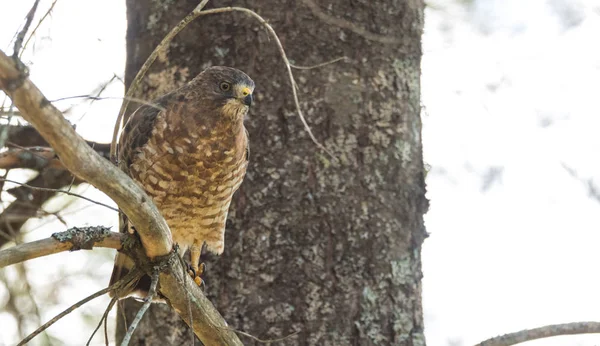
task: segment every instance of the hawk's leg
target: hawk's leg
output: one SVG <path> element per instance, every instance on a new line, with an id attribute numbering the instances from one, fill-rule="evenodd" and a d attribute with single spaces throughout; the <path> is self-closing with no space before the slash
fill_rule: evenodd
<path id="1" fill-rule="evenodd" d="M 193 244 L 190 248 L 190 264 L 192 273 L 190 274 L 198 286 L 202 287 L 203 281 L 201 277 L 205 270 L 205 264 L 200 262 L 201 251 L 202 247 L 197 245 L 198 244 Z"/>

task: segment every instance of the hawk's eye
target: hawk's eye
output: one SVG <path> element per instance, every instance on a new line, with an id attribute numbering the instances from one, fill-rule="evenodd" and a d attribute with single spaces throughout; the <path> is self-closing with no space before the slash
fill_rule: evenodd
<path id="1" fill-rule="evenodd" d="M 221 84 L 220 82 L 220 89 L 224 91 L 229 91 L 231 88 L 231 84 L 226 82 L 222 82 Z"/>

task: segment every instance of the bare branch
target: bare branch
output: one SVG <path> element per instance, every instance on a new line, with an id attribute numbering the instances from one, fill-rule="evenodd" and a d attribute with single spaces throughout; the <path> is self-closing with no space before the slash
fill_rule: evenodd
<path id="1" fill-rule="evenodd" d="M 19 343 L 17 346 L 25 345 L 36 336 L 42 332 L 62 318 L 76 309 L 81 306 L 90 301 L 111 291 L 119 289 L 142 275 L 138 270 L 132 270 L 123 278 L 112 285 L 93 294 L 74 304 L 37 329 Z"/>
<path id="2" fill-rule="evenodd" d="M 397 44 L 401 43 L 401 40 L 394 37 L 372 33 L 361 27 L 357 26 L 351 22 L 344 19 L 334 17 L 325 13 L 313 0 L 302 0 L 315 16 L 324 22 L 330 25 L 336 26 L 340 28 L 349 30 L 369 40 L 386 44 Z"/>
<path id="3" fill-rule="evenodd" d="M 22 57 L 23 52 L 25 51 L 28 44 L 35 34 L 43 22 L 52 11 L 54 7 L 58 0 L 54 0 L 50 7 L 42 17 L 39 21 L 38 23 L 31 33 L 23 46 L 23 48 L 18 57 Z"/>
<path id="4" fill-rule="evenodd" d="M 85 346 L 89 346 L 94 336 L 103 323 L 104 321 L 105 330 L 104 328 L 105 338 L 105 344 L 108 346 L 108 338 L 106 325 L 106 321 L 109 313 L 118 300 L 118 296 L 114 296 L 109 303 L 102 317 L 97 326 L 90 336 Z"/>
<path id="5" fill-rule="evenodd" d="M 532 340 L 556 336 L 565 335 L 596 333 L 600 333 L 600 322 L 576 322 L 574 323 L 550 325 L 528 330 L 524 330 L 492 338 L 484 341 L 475 346 L 508 346 Z"/>
<path id="6" fill-rule="evenodd" d="M 156 293 L 157 286 L 158 282 L 158 270 L 155 270 L 151 277 L 151 283 L 150 288 L 146 297 L 144 303 L 136 315 L 132 323 L 129 327 L 121 343 L 121 346 L 128 346 L 132 335 L 145 313 L 149 308 Z"/>
<path id="7" fill-rule="evenodd" d="M 7 126 L 8 128 L 8 136 L 6 145 L 10 147 L 24 148 L 39 147 L 49 147 L 48 143 L 33 126 L 12 125 Z M 90 141 L 86 141 L 87 144 L 95 150 L 98 154 L 107 159 L 109 158 L 110 143 L 101 143 Z M 6 126 L 0 126 L 3 128 Z"/>
<path id="8" fill-rule="evenodd" d="M 323 67 L 327 65 L 335 63 L 342 60 L 346 60 L 347 58 L 346 56 L 342 56 L 325 62 L 309 66 L 303 66 L 295 65 L 290 63 L 290 67 L 301 70 L 309 70 L 318 68 Z"/>
<path id="9" fill-rule="evenodd" d="M 7 191 L 17 199 L 7 206 L 0 215 L 0 233 L 11 234 L 10 238 L 0 237 L 0 246 L 11 240 L 18 233 L 25 222 L 32 217 L 38 216 L 39 211 L 43 204 L 55 195 L 53 191 L 33 190 L 29 188 L 20 186 Z M 71 173 L 62 169 L 53 169 L 44 169 L 39 175 L 28 182 L 28 186 L 54 188 L 60 188 L 69 184 L 72 179 Z M 0 178 L 0 184 L 4 183 Z"/>
<path id="10" fill-rule="evenodd" d="M 81 249 L 90 249 L 93 247 L 100 247 L 117 249 L 121 249 L 121 244 L 123 240 L 127 238 L 127 234 L 112 232 L 106 227 L 98 226 L 99 227 L 72 228 L 64 232 L 56 233 L 51 237 L 44 239 L 14 246 L 4 250 L 0 251 L 0 268 L 32 259 L 66 251 L 73 251 Z"/>
<path id="11" fill-rule="evenodd" d="M 296 335 L 300 333 L 300 330 L 280 338 L 274 339 L 261 339 L 254 336 L 248 333 L 238 330 L 236 330 L 232 328 L 225 328 L 223 329 L 228 329 L 237 333 L 241 335 L 243 335 L 252 339 L 258 342 L 259 343 L 269 344 L 277 342 L 280 342 L 291 338 Z"/>
<path id="12" fill-rule="evenodd" d="M 138 72 L 127 93 L 127 97 L 131 97 L 141 81 L 142 78 L 150 67 L 158 55 L 165 50 L 170 42 L 185 26 L 198 17 L 205 15 L 232 12 L 241 12 L 251 16 L 260 22 L 274 39 L 287 70 L 290 81 L 294 101 L 297 113 L 305 129 L 313 143 L 319 148 L 328 154 L 333 160 L 338 161 L 337 157 L 321 143 L 317 139 L 306 121 L 301 109 L 296 88 L 296 83 L 292 71 L 292 67 L 288 59 L 282 44 L 276 32 L 266 21 L 266 20 L 255 12 L 246 8 L 238 7 L 224 7 L 201 11 L 208 0 L 204 0 L 173 29 L 167 35 L 155 49 Z M 113 137 L 111 145 L 111 160 L 116 163 L 116 143 L 122 120 L 127 108 L 128 103 L 124 102 L 117 119 L 113 133 Z"/>
<path id="13" fill-rule="evenodd" d="M 13 101 L 25 120 L 32 124 L 56 151 L 64 165 L 78 176 L 92 184 L 115 200 L 135 226 L 141 239 L 143 247 L 138 244 L 130 248 L 124 246 L 123 251 L 130 255 L 145 273 L 150 275 L 156 262 L 151 260 L 160 261 L 161 269 L 159 276 L 161 287 L 161 293 L 169 303 L 192 328 L 194 332 L 205 345 L 242 345 L 235 332 L 219 329 L 228 325 L 184 269 L 176 252 L 172 251 L 173 244 L 168 226 L 146 193 L 125 174 L 90 148 L 74 130 L 57 109 L 49 103 L 33 83 L 17 68 L 17 64 L 0 50 L 0 87 Z M 187 308 L 187 299 L 188 295 L 192 310 L 193 321 L 183 313 Z"/>
<path id="14" fill-rule="evenodd" d="M 235 332 L 225 329 L 227 325 L 216 309 L 212 305 L 212 304 L 204 295 L 199 287 L 191 278 L 181 264 L 181 260 L 175 252 L 169 261 L 166 270 L 161 271 L 159 276 L 160 288 L 160 292 L 166 298 L 168 302 L 182 318 L 205 345 L 243 345 L 235 333 Z M 191 306 L 191 316 L 186 313 L 188 310 L 189 303 Z"/>
<path id="15" fill-rule="evenodd" d="M 33 19 L 39 3 L 39 0 L 35 0 L 33 5 L 26 17 L 26 22 L 22 30 L 18 34 L 16 38 L 13 50 L 13 57 L 17 58 L 20 53 L 23 41 Z"/>
<path id="16" fill-rule="evenodd" d="M 22 148 L 10 149 L 7 151 L 0 153 L 0 169 L 8 169 L 25 168 L 37 170 L 41 170 L 48 167 L 55 168 L 63 168 L 62 163 L 60 162 L 51 148 L 36 147 L 28 148 L 20 147 Z"/>
<path id="17" fill-rule="evenodd" d="M 36 86 L 17 68 L 17 64 L 0 50 L 0 88 L 10 97 L 21 112 L 25 120 L 32 124 L 54 149 L 60 157 L 65 167 L 110 196 L 117 203 L 140 232 L 140 236 L 145 249 L 150 258 L 167 254 L 171 251 L 173 244 L 168 226 L 158 210 L 144 191 L 120 170 L 105 160 L 88 146 L 83 144 L 83 140 L 55 107 L 47 101 Z"/>
<path id="18" fill-rule="evenodd" d="M 285 64 L 291 84 L 293 97 L 297 112 L 300 119 L 303 124 L 306 131 L 315 145 L 328 154 L 331 158 L 337 162 L 338 158 L 322 144 L 317 140 L 305 119 L 300 106 L 297 91 L 295 87 L 296 83 L 293 74 L 290 63 L 282 44 L 275 30 L 266 22 L 264 18 L 259 15 L 255 12 L 245 8 L 239 7 L 225 7 L 202 11 L 200 15 L 221 13 L 238 11 L 246 14 L 258 20 L 267 30 L 275 40 L 281 56 Z"/>
<path id="19" fill-rule="evenodd" d="M 48 188 L 31 186 L 25 183 L 18 182 L 13 180 L 0 178 L 1 181 L 10 182 L 33 190 L 46 191 L 57 193 L 61 193 L 72 196 L 80 198 L 98 205 L 105 207 L 114 211 L 119 212 L 119 210 L 113 207 L 108 205 L 78 194 L 63 190 Z"/>
<path id="20" fill-rule="evenodd" d="M 3 128 L 2 129 L 0 133 L 0 148 L 4 147 L 6 140 L 8 136 L 8 126 L 7 126 Z M 7 125 L 9 125 L 11 121 L 14 114 L 14 103 L 11 102 L 7 115 Z"/>
<path id="21" fill-rule="evenodd" d="M 195 9 L 183 19 L 167 34 L 146 60 L 136 75 L 127 92 L 125 100 L 123 103 L 118 115 L 113 132 L 113 137 L 111 143 L 110 158 L 112 162 L 117 162 L 116 151 L 116 143 L 118 134 L 121 127 L 121 122 L 129 104 L 129 99 L 132 98 L 141 81 L 159 54 L 165 51 L 174 37 L 192 21 L 199 16 L 201 11 L 208 2 L 208 0 L 202 0 L 199 5 L 197 5 Z"/>

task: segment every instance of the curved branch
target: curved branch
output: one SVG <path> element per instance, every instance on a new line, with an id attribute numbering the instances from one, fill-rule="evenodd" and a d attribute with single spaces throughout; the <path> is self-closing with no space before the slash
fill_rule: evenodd
<path id="1" fill-rule="evenodd" d="M 343 29 L 349 30 L 369 40 L 379 42 L 385 44 L 397 44 L 401 43 L 401 40 L 395 37 L 391 36 L 382 35 L 370 32 L 365 29 L 358 26 L 351 22 L 341 18 L 337 18 L 327 14 L 321 10 L 317 3 L 312 0 L 301 0 L 311 11 L 317 18 L 330 25 L 336 26 Z"/>
<path id="2" fill-rule="evenodd" d="M 600 322 L 577 322 L 573 323 L 550 325 L 532 329 L 524 330 L 499 336 L 486 340 L 476 345 L 477 346 L 508 346 L 532 340 L 556 336 L 595 333 L 600 333 Z"/>
<path id="3" fill-rule="evenodd" d="M 50 148 L 35 147 L 31 148 L 12 148 L 4 152 L 0 153 L 0 169 L 8 169 L 25 168 L 37 170 L 41 170 L 48 167 L 53 168 L 62 168 L 62 163 L 55 156 L 55 152 Z"/>
<path id="4" fill-rule="evenodd" d="M 140 232 L 140 236 L 147 255 L 151 258 L 168 254 L 172 248 L 173 244 L 169 228 L 166 222 L 145 192 L 123 172 L 96 153 L 93 149 L 89 147 L 64 118 L 61 112 L 52 105 L 32 82 L 19 70 L 15 61 L 7 56 L 4 52 L 0 51 L 0 87 L 12 100 L 22 114 L 24 119 L 33 125 L 55 150 L 66 168 L 104 192 L 116 202 Z"/>
<path id="5" fill-rule="evenodd" d="M 172 250 L 173 244 L 170 231 L 164 219 L 145 192 L 125 174 L 90 148 L 63 117 L 60 111 L 53 106 L 19 68 L 17 63 L 0 50 L 0 88 L 10 97 L 25 119 L 33 125 L 58 154 L 65 167 L 81 178 L 92 184 L 113 199 L 125 213 L 131 222 L 135 225 L 143 246 L 125 246 L 122 250 L 129 254 L 146 274 L 150 275 L 155 265 L 159 265 L 161 270 L 160 277 L 161 293 L 172 306 L 192 328 L 195 334 L 206 345 L 242 345 L 235 332 L 226 329 L 227 325 L 218 312 L 187 273 L 178 255 Z M 192 317 L 185 313 L 191 305 Z"/>
<path id="6" fill-rule="evenodd" d="M 117 249 L 121 249 L 121 243 L 129 235 L 121 233 L 111 232 L 106 227 L 89 227 L 81 229 L 73 228 L 65 232 L 57 233 L 51 237 L 44 239 L 14 246 L 4 250 L 0 251 L 0 268 L 32 259 L 57 253 L 67 251 L 73 251 L 81 249 L 90 249 L 93 247 L 100 247 Z"/>
<path id="7" fill-rule="evenodd" d="M 31 218 L 37 215 L 42 205 L 56 194 L 54 191 L 42 190 L 33 190 L 23 186 L 18 186 L 7 191 L 16 198 L 0 215 L 0 230 L 3 234 L 10 235 L 10 237 L 4 237 L 0 236 L 0 247 L 9 241 L 18 233 L 25 222 Z M 44 169 L 38 176 L 27 182 L 28 186 L 58 189 L 67 186 L 73 181 L 73 177 L 71 173 L 63 169 Z M 75 183 L 79 183 L 76 179 Z"/>

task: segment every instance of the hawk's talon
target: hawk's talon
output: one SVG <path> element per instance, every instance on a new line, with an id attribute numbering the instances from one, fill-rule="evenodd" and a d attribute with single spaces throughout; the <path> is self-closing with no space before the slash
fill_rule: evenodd
<path id="1" fill-rule="evenodd" d="M 204 281 L 201 277 L 204 273 L 206 270 L 206 266 L 204 263 L 200 263 L 196 271 L 191 264 L 188 267 L 188 273 L 199 287 L 204 290 L 204 285 L 205 287 Z"/>

